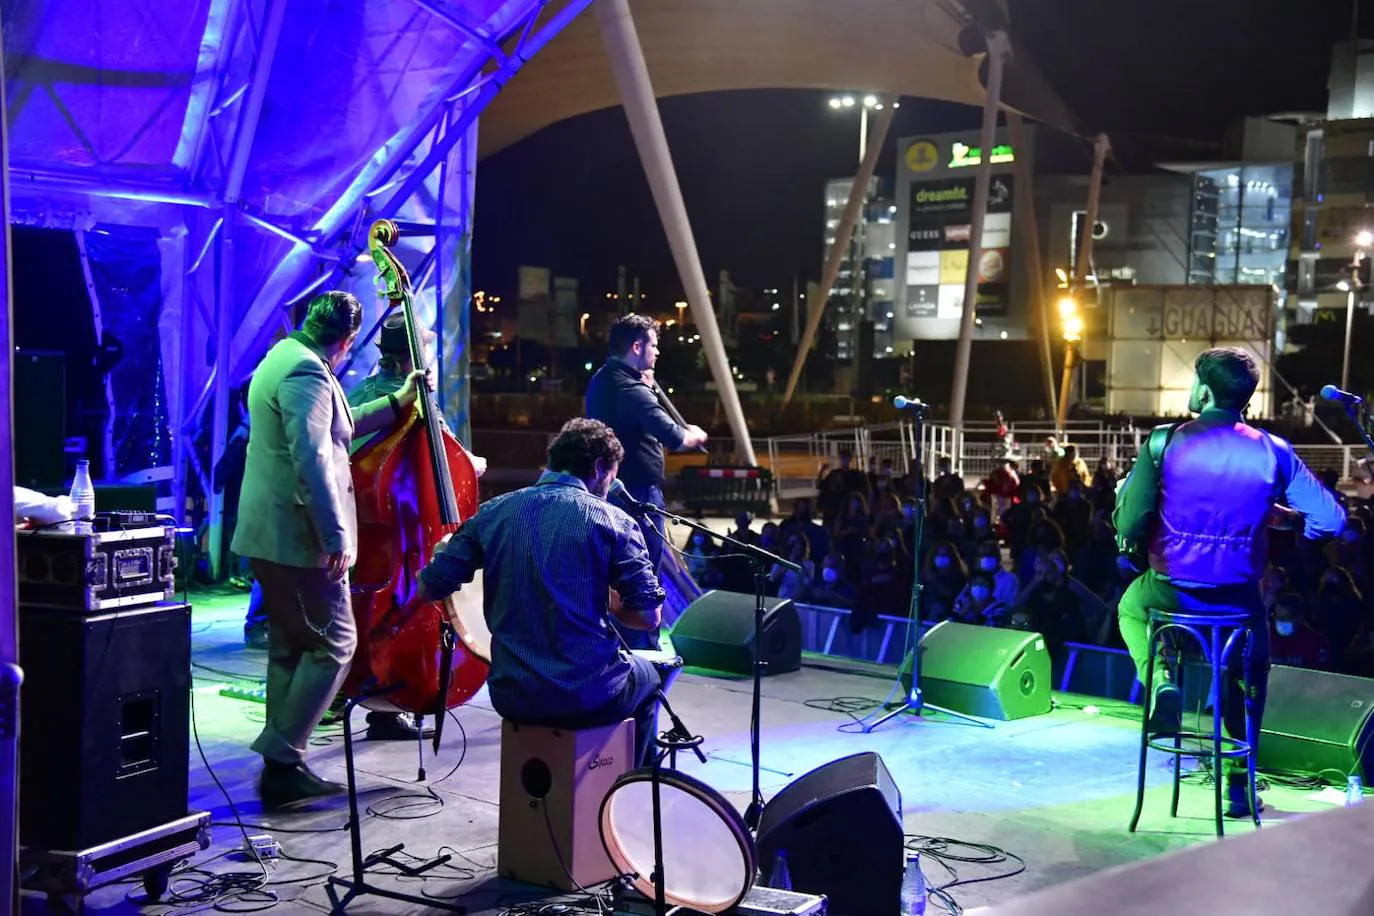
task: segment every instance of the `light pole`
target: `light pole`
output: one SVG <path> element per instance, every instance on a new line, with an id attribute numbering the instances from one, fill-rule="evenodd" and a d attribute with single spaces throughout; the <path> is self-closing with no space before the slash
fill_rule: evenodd
<path id="1" fill-rule="evenodd" d="M 860 218 L 855 228 L 853 240 L 854 256 L 851 274 L 855 319 L 861 321 L 867 319 L 866 308 L 867 303 L 866 288 L 866 215 L 869 202 L 868 189 L 864 188 Z M 858 160 L 861 165 L 867 153 L 868 111 L 882 111 L 887 103 L 872 93 L 857 98 L 853 95 L 848 94 L 829 98 L 830 109 L 841 111 L 858 108 L 860 113 L 859 152 Z M 893 100 L 889 103 L 893 109 L 899 108 L 899 101 Z M 867 354 L 861 358 L 869 358 L 873 355 Z M 854 358 L 860 358 L 856 352 Z"/>
<path id="2" fill-rule="evenodd" d="M 1070 295 L 1065 295 L 1059 300 L 1058 310 L 1062 326 L 1062 335 L 1065 342 L 1065 360 L 1058 406 L 1056 429 L 1061 434 L 1066 427 L 1076 350 L 1082 337 L 1083 323 L 1076 300 Z"/>
<path id="3" fill-rule="evenodd" d="M 1347 309 L 1342 368 L 1341 387 L 1349 391 L 1350 381 L 1350 369 L 1353 329 L 1353 316 L 1359 300 L 1361 287 L 1360 266 L 1366 255 L 1366 250 L 1374 241 L 1374 234 L 1367 230 L 1358 232 L 1355 238 L 1356 251 L 1351 264 L 1349 287 L 1347 297 Z"/>

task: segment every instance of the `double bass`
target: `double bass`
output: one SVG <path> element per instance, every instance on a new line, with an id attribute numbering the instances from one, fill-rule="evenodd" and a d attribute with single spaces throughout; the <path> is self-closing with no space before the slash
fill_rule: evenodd
<path id="1" fill-rule="evenodd" d="M 351 459 L 358 518 L 358 559 L 353 571 L 351 599 L 360 642 L 344 690 L 349 696 L 370 696 L 365 705 L 436 716 L 436 749 L 447 709 L 466 703 L 485 683 L 489 664 L 453 630 L 444 601 L 414 605 L 419 574 L 435 552 L 478 507 L 478 476 L 467 454 L 443 422 L 427 384 L 419 386 L 415 411 L 394 429 L 364 446 Z M 391 250 L 400 236 L 393 221 L 380 220 L 369 229 L 369 249 L 392 307 L 402 309 L 413 367 L 424 367 L 424 352 L 416 321 L 409 274 Z M 401 608 L 414 611 L 395 627 L 376 628 L 389 612 Z"/>

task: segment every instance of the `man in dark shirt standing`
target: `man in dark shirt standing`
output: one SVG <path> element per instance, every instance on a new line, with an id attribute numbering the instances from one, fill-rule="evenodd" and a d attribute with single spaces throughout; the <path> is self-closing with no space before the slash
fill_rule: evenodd
<path id="1" fill-rule="evenodd" d="M 659 352 L 658 323 L 646 315 L 630 314 L 618 318 L 609 331 L 610 357 L 592 377 L 586 396 L 586 416 L 609 425 L 624 448 L 624 460 L 618 475 L 632 497 L 641 502 L 664 507 L 664 448 L 674 451 L 690 451 L 705 444 L 708 435 L 696 425 L 680 425 L 666 412 L 644 374 L 654 370 Z M 661 517 L 645 513 L 639 520 L 653 567 L 657 572 L 663 555 L 665 536 Z M 648 648 L 657 646 L 655 633 L 623 633 L 634 648 Z"/>
<path id="2" fill-rule="evenodd" d="M 651 662 L 627 652 L 609 622 L 611 614 L 624 627 L 656 631 L 665 595 L 654 573 L 636 520 L 605 499 L 625 453 L 613 432 L 599 421 L 578 418 L 567 422 L 549 449 L 547 468 L 535 485 L 488 500 L 474 517 L 466 521 L 422 573 L 417 603 L 445 598 L 483 570 L 484 613 L 492 635 L 492 655 L 488 686 L 493 707 L 501 716 L 527 723 L 587 729 L 635 717 L 637 758 L 642 765 L 649 763 L 656 726 L 658 674 Z M 619 594 L 619 603 L 607 608 L 611 588 Z"/>

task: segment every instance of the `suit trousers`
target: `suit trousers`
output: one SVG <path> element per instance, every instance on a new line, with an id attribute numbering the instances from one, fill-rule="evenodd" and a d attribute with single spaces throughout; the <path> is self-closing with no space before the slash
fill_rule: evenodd
<path id="1" fill-rule="evenodd" d="M 357 643 L 356 625 L 351 607 L 348 577 L 333 582 L 324 568 L 293 567 L 255 558 L 250 563 L 262 591 L 262 603 L 269 625 L 269 640 L 265 726 L 251 748 L 265 758 L 289 764 L 303 763 L 310 738 L 346 677 Z"/>
<path id="2" fill-rule="evenodd" d="M 645 513 L 635 517 L 641 530 L 655 575 L 660 576 L 665 549 L 666 533 L 664 519 L 655 513 Z M 612 618 L 612 625 L 619 633 L 624 644 L 631 649 L 648 649 L 657 650 L 661 648 L 658 632 L 628 628 Z M 640 487 L 626 487 L 632 497 L 641 502 L 662 508 L 666 505 L 663 492 L 659 486 L 652 485 Z"/>

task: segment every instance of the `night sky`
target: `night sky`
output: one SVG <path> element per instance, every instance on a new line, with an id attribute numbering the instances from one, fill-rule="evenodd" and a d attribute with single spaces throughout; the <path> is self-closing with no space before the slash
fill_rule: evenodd
<path id="1" fill-rule="evenodd" d="M 1011 0 L 1012 12 L 1034 5 L 1036 14 L 1014 18 L 1013 47 L 1024 49 L 1088 127 L 1107 130 L 1114 140 L 1116 171 L 1143 171 L 1160 158 L 1216 158 L 1188 142 L 1217 143 L 1228 125 L 1241 116 L 1290 111 L 1324 111 L 1331 44 L 1350 35 L 1350 0 Z M 853 174 L 857 165 L 858 114 L 836 114 L 825 105 L 829 93 L 802 91 L 740 91 L 663 99 L 659 104 L 709 284 L 725 268 L 739 286 L 789 286 L 793 277 L 817 280 L 822 264 L 821 225 L 824 181 Z M 558 275 L 579 277 L 589 295 L 614 288 L 618 263 L 640 278 L 651 307 L 677 296 L 680 285 L 623 113 L 613 108 L 557 124 L 479 163 L 475 218 L 474 277 L 477 287 L 513 297 L 519 265 L 547 266 Z M 977 128 L 979 109 L 907 98 L 896 118 L 877 174 L 890 177 L 894 170 L 893 139 L 912 134 Z M 1374 38 L 1374 0 L 1361 0 L 1361 35 Z M 1087 143 L 1081 157 L 1071 144 L 1061 170 L 1087 171 Z"/>

